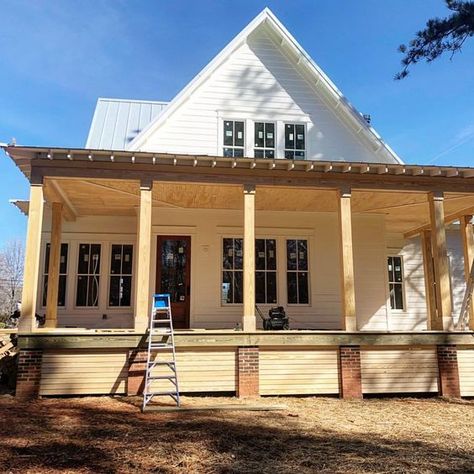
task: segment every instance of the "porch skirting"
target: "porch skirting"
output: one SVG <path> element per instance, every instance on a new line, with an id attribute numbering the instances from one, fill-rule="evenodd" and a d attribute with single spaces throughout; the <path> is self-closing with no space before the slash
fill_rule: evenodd
<path id="1" fill-rule="evenodd" d="M 261 332 L 250 333 L 227 331 L 185 331 L 176 333 L 178 375 L 181 393 L 223 393 L 246 397 L 265 395 L 319 395 L 358 398 L 368 395 L 397 394 L 438 394 L 449 397 L 474 397 L 474 341 L 471 333 L 452 333 L 434 332 L 412 333 L 352 333 L 317 331 Z M 146 357 L 143 334 L 131 332 L 85 332 L 79 333 L 35 333 L 19 335 L 20 357 L 16 396 L 27 397 L 65 395 L 97 395 L 101 394 L 136 395 L 142 392 Z"/>

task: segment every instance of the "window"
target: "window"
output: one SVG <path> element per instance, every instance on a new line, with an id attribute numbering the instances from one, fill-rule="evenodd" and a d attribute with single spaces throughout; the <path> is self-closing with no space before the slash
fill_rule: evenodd
<path id="1" fill-rule="evenodd" d="M 255 122 L 254 143 L 255 148 L 254 153 L 255 158 L 275 158 L 275 124 L 273 123 Z"/>
<path id="2" fill-rule="evenodd" d="M 97 307 L 99 299 L 100 266 L 101 252 L 101 244 L 79 244 L 79 251 L 77 281 L 76 306 L 81 307 Z"/>
<path id="3" fill-rule="evenodd" d="M 309 288 L 308 259 L 308 245 L 307 240 L 289 239 L 287 242 L 287 292 L 288 304 L 309 304 Z"/>
<path id="4" fill-rule="evenodd" d="M 256 296 L 256 302 L 264 304 L 273 304 L 277 303 L 276 249 L 276 240 L 272 239 L 256 239 L 255 246 L 256 256 L 255 254 L 256 268 L 255 276 Z"/>
<path id="5" fill-rule="evenodd" d="M 298 160 L 305 159 L 305 125 L 301 124 L 285 124 L 285 159 L 294 159 Z"/>
<path id="6" fill-rule="evenodd" d="M 244 157 L 244 121 L 224 121 L 223 134 L 224 132 L 223 143 L 224 146 L 223 151 L 223 157 Z"/>
<path id="7" fill-rule="evenodd" d="M 222 272 L 223 275 L 222 282 L 222 291 L 221 296 L 223 304 L 242 303 L 243 301 L 243 239 L 239 238 L 223 238 L 223 245 Z"/>
<path id="8" fill-rule="evenodd" d="M 58 293 L 58 298 L 57 305 L 63 308 L 66 304 L 66 296 L 67 274 L 68 252 L 68 244 L 62 242 L 60 253 L 59 284 Z M 47 301 L 48 279 L 49 266 L 50 250 L 50 246 L 49 242 L 46 246 L 43 281 L 43 306 L 46 306 Z"/>
<path id="9" fill-rule="evenodd" d="M 391 309 L 400 310 L 405 309 L 404 303 L 403 286 L 403 282 L 402 257 L 398 256 L 389 256 L 387 259 L 388 279 L 389 283 L 389 290 Z"/>
<path id="10" fill-rule="evenodd" d="M 111 247 L 111 252 L 109 290 L 109 307 L 129 307 L 131 303 L 132 273 L 133 263 L 133 245 L 123 245 L 113 244 Z"/>

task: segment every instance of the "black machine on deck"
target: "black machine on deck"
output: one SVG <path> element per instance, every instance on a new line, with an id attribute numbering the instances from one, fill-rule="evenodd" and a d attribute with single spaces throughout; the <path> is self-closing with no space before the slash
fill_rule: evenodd
<path id="1" fill-rule="evenodd" d="M 289 330 L 289 320 L 283 307 L 282 306 L 274 307 L 270 308 L 268 314 L 268 318 L 265 318 L 262 312 L 258 306 L 256 306 L 256 310 L 263 321 L 263 326 L 264 330 Z"/>

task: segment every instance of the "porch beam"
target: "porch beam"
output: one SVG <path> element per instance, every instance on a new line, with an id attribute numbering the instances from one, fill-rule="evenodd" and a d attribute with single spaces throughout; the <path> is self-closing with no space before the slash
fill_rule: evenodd
<path id="1" fill-rule="evenodd" d="M 341 329 L 348 331 L 357 331 L 355 297 L 355 286 L 354 273 L 353 250 L 352 225 L 351 198 L 351 190 L 348 188 L 338 190 L 338 211 L 339 229 L 340 251 L 340 268 L 342 309 Z"/>
<path id="2" fill-rule="evenodd" d="M 421 241 L 423 260 L 425 287 L 425 294 L 427 310 L 427 329 L 430 330 L 436 327 L 437 310 L 436 305 L 436 296 L 435 292 L 436 290 L 433 263 L 431 236 L 431 232 L 428 230 L 424 230 L 421 234 Z"/>
<path id="3" fill-rule="evenodd" d="M 61 244 L 62 216 L 63 206 L 60 202 L 54 202 L 52 205 L 52 219 L 51 230 L 50 249 L 48 267 L 48 277 L 45 326 L 49 328 L 53 328 L 57 327 L 57 311 L 58 303 L 59 281 L 60 266 Z"/>
<path id="4" fill-rule="evenodd" d="M 32 332 L 35 328 L 35 315 L 37 303 L 38 284 L 40 260 L 41 234 L 42 230 L 44 204 L 43 185 L 41 181 L 37 183 L 30 184 L 30 199 L 26 242 L 24 268 L 24 274 L 22 294 L 21 313 L 18 326 L 19 332 Z"/>
<path id="5" fill-rule="evenodd" d="M 140 184 L 140 198 L 139 213 L 137 221 L 137 258 L 135 292 L 134 317 L 134 327 L 136 330 L 145 331 L 147 327 L 148 319 L 151 308 L 150 304 L 151 300 L 150 293 L 151 253 L 152 210 L 152 194 L 153 182 L 149 180 L 142 180 Z"/>
<path id="6" fill-rule="evenodd" d="M 63 216 L 66 221 L 76 221 L 77 213 L 65 196 L 63 190 L 61 190 L 60 185 L 55 181 L 48 179 L 44 179 L 44 196 L 47 202 L 52 203 L 58 203 L 62 204 L 62 212 Z"/>
<path id="7" fill-rule="evenodd" d="M 469 281 L 471 270 L 474 260 L 474 227 L 472 223 L 472 215 L 464 215 L 460 220 L 460 228 L 464 254 L 464 267 L 465 279 L 466 283 Z M 474 330 L 474 305 L 471 304 L 469 312 L 469 322 L 468 327 L 472 330 Z"/>
<path id="8" fill-rule="evenodd" d="M 243 258 L 243 318 L 242 323 L 244 331 L 256 331 L 255 298 L 255 191 L 255 186 L 249 185 L 245 185 L 243 190 L 244 200 L 244 225 Z"/>
<path id="9" fill-rule="evenodd" d="M 452 308 L 450 280 L 446 241 L 444 206 L 444 194 L 441 192 L 432 192 L 428 194 L 430 214 L 431 234 L 431 240 L 434 271 L 436 286 L 437 317 L 432 323 L 431 329 L 440 330 L 449 330 L 452 326 L 452 320 L 451 316 Z"/>

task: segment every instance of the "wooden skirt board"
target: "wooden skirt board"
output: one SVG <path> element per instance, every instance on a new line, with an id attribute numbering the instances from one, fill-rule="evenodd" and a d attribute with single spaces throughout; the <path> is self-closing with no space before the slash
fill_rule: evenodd
<path id="1" fill-rule="evenodd" d="M 187 348 L 177 348 L 176 355 L 176 362 L 179 388 L 181 393 L 202 392 L 236 392 L 237 371 L 236 366 L 236 348 L 231 347 L 211 348 L 213 349 Z M 152 383 L 152 390 L 161 391 L 172 390 L 171 382 L 163 380 L 159 380 Z M 157 368 L 153 373 L 156 375 L 169 375 L 170 371 L 165 368 Z M 162 353 L 157 356 L 162 359 L 164 358 Z"/>
<path id="2" fill-rule="evenodd" d="M 127 351 L 121 350 L 45 350 L 43 354 L 39 395 L 49 395 L 122 394 L 126 393 L 126 385 L 128 370 Z"/>
<path id="3" fill-rule="evenodd" d="M 259 357 L 259 371 L 260 393 L 262 395 L 338 394 L 339 390 L 338 363 L 338 354 L 336 348 L 316 348 L 304 347 L 296 349 L 286 349 L 282 347 L 272 347 L 268 348 L 260 348 Z"/>
<path id="4" fill-rule="evenodd" d="M 461 396 L 469 397 L 474 396 L 474 348 L 465 346 L 458 346 L 457 351 L 458 364 Z"/>
<path id="5" fill-rule="evenodd" d="M 396 346 L 374 349 L 361 347 L 361 363 L 362 393 L 367 394 L 433 392 L 438 392 L 438 369 L 436 351 L 436 347 L 412 347 L 408 348 Z"/>

